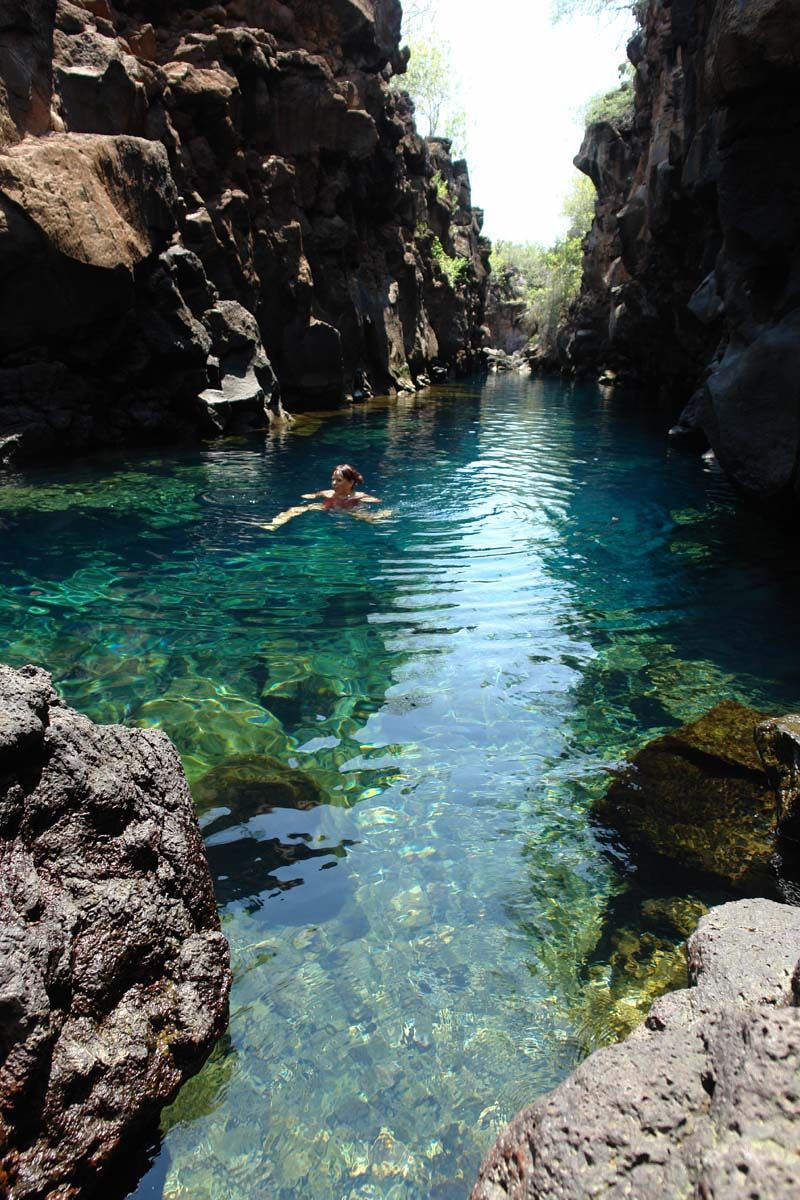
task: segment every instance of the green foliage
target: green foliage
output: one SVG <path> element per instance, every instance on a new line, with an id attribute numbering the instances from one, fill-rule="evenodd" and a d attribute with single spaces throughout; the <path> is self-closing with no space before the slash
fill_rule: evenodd
<path id="1" fill-rule="evenodd" d="M 433 259 L 446 278 L 451 288 L 455 290 L 459 283 L 465 282 L 468 276 L 470 267 L 469 260 L 461 256 L 452 256 L 448 255 L 438 237 L 434 237 L 431 249 Z"/>
<path id="2" fill-rule="evenodd" d="M 420 133 L 424 136 L 449 138 L 453 143 L 452 152 L 454 158 L 464 156 L 466 149 L 466 115 L 461 105 L 458 81 L 452 66 L 449 49 L 446 44 L 429 41 L 413 41 L 409 44 L 410 56 L 405 75 L 393 77 L 392 85 L 407 92 L 413 101 Z"/>
<path id="3" fill-rule="evenodd" d="M 586 126 L 602 121 L 608 122 L 617 128 L 629 128 L 632 122 L 634 113 L 634 93 L 632 82 L 626 78 L 618 87 L 606 93 L 595 96 L 588 102 L 584 114 L 584 118 Z"/>
<path id="4" fill-rule="evenodd" d="M 596 194 L 595 186 L 588 176 L 579 174 L 574 181 L 571 190 L 564 201 L 563 211 L 569 222 L 569 226 L 567 236 L 582 238 L 588 232 L 594 218 Z"/>
<path id="5" fill-rule="evenodd" d="M 564 212 L 570 222 L 568 233 L 549 248 L 533 243 L 522 244 L 505 241 L 497 241 L 492 249 L 490 264 L 493 273 L 506 276 L 506 286 L 525 302 L 524 324 L 536 334 L 531 341 L 545 354 L 553 353 L 558 329 L 579 289 L 582 270 L 582 242 L 594 216 L 594 187 L 586 177 L 578 176 L 564 203 Z"/>
<path id="6" fill-rule="evenodd" d="M 437 170 L 433 175 L 432 180 L 438 199 L 449 207 L 453 207 L 448 184 L 441 172 Z"/>

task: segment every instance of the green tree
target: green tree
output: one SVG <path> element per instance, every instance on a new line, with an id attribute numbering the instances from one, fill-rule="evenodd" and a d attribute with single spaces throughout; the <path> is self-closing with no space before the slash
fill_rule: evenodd
<path id="1" fill-rule="evenodd" d="M 594 218 L 595 209 L 596 191 L 594 184 L 588 176 L 579 173 L 574 179 L 572 186 L 563 203 L 563 211 L 569 222 L 568 237 L 575 237 L 582 239 L 588 231 Z"/>
<path id="2" fill-rule="evenodd" d="M 630 12 L 639 24 L 643 21 L 647 5 L 647 0 L 553 0 L 552 8 L 553 18 L 556 21 L 578 15 L 593 15 L 597 16 L 618 14 L 626 12 Z"/>
<path id="3" fill-rule="evenodd" d="M 410 56 L 406 74 L 393 80 L 396 86 L 408 92 L 413 101 L 420 133 L 424 136 L 450 138 L 453 142 L 453 157 L 463 156 L 466 149 L 466 116 L 460 102 L 460 89 L 451 63 L 449 47 L 444 43 L 412 42 L 409 47 Z"/>
<path id="4" fill-rule="evenodd" d="M 523 325 L 532 331 L 531 344 L 547 356 L 555 351 L 557 333 L 580 286 L 582 270 L 582 243 L 594 216 L 595 187 L 584 175 L 577 176 L 564 202 L 564 212 L 570 222 L 567 234 L 548 248 L 535 243 L 523 244 L 499 241 L 494 244 L 490 263 L 493 274 L 505 274 L 504 286 L 525 301 Z"/>
<path id="5" fill-rule="evenodd" d="M 430 31 L 434 23 L 436 4 L 435 0 L 403 0 L 402 9 L 402 37 L 404 42 L 408 43 L 420 40 L 426 33 Z"/>

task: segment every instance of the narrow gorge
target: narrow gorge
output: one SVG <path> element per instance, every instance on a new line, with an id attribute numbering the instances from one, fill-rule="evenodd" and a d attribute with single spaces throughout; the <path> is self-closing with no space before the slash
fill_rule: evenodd
<path id="1" fill-rule="evenodd" d="M 627 52 L 634 72 L 635 106 L 626 120 L 591 124 L 575 162 L 598 190 L 597 215 L 586 244 L 582 290 L 561 337 L 562 362 L 578 369 L 608 368 L 661 399 L 666 411 L 677 415 L 674 438 L 709 444 L 724 471 L 747 497 L 776 509 L 797 510 L 800 454 L 800 295 L 800 166 L 796 152 L 800 115 L 797 87 L 800 76 L 800 11 L 792 0 L 649 0 Z"/>
<path id="2" fill-rule="evenodd" d="M 445 1 L 308 0 L 0 0 L 0 997 L 0 1197 L 22 1200 L 578 1200 L 798 1200 L 800 1128 L 800 744 L 796 522 L 800 501 L 800 18 L 798 0 L 503 0 L 485 13 Z M 562 99 L 533 102 L 533 78 L 551 68 L 589 104 L 576 166 L 586 188 L 555 241 L 506 242 L 473 200 L 468 159 L 407 86 L 415 53 L 446 92 L 456 73 L 445 40 L 469 29 L 480 44 L 465 91 L 490 74 L 517 143 L 495 173 L 529 210 L 551 186 L 543 146 Z M 622 10 L 633 29 L 611 104 L 594 120 L 577 46 L 544 62 L 558 10 L 603 54 L 608 44 L 584 14 Z M 536 160 L 536 188 L 520 183 L 520 158 Z M 527 273 L 499 252 L 505 243 L 535 264 Z"/>

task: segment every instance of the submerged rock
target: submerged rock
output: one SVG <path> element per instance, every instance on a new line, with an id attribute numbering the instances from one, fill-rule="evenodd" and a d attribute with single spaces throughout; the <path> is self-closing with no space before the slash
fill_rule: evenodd
<path id="1" fill-rule="evenodd" d="M 305 772 L 287 766 L 278 760 L 265 755 L 236 755 L 206 772 L 191 788 L 199 810 L 203 812 L 211 808 L 225 808 L 231 821 L 243 822 L 261 813 L 267 813 L 276 808 L 307 810 L 325 802 L 325 795 L 317 783 Z"/>
<path id="2" fill-rule="evenodd" d="M 734 1200 L 745 1196 L 785 1200 L 798 1196 L 796 1149 L 800 1135 L 797 1082 L 800 1065 L 800 909 L 763 900 L 744 900 L 712 909 L 687 944 L 691 987 L 658 999 L 644 1025 L 622 1043 L 593 1053 L 562 1085 L 519 1114 L 503 1132 L 483 1164 L 470 1200 L 585 1200 L 586 1196 L 633 1197 L 637 1200 L 680 1200 L 687 1196 Z"/>
<path id="3" fill-rule="evenodd" d="M 732 701 L 724 701 L 697 720 L 654 740 L 643 748 L 593 807 L 594 817 L 618 831 L 635 852 L 650 852 L 675 860 L 688 867 L 717 875 L 735 887 L 746 887 L 767 874 L 775 846 L 775 799 L 755 745 L 755 730 L 765 715 Z"/>
<path id="4" fill-rule="evenodd" d="M 228 945 L 220 930 L 211 882 L 192 802 L 177 753 L 164 733 L 98 725 L 63 705 L 45 672 L 29 666 L 17 672 L 0 665 L 0 1024 L 0 1176 L 5 1196 L 18 1200 L 98 1194 L 108 1173 L 174 1097 L 183 1081 L 199 1069 L 226 1023 L 230 973 Z"/>

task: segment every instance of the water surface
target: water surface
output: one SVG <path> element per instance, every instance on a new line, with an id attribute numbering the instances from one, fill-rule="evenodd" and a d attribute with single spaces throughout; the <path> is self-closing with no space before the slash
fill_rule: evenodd
<path id="1" fill-rule="evenodd" d="M 0 476 L 0 656 L 12 665 L 46 664 L 67 701 L 96 719 L 162 727 L 177 743 L 195 793 L 235 972 L 229 1033 L 165 1117 L 163 1145 L 134 1195 L 140 1200 L 463 1200 L 498 1129 L 518 1108 L 561 1080 L 590 1048 L 610 1039 L 675 969 L 677 936 L 654 935 L 644 916 L 675 895 L 711 902 L 721 896 L 700 880 L 636 876 L 623 851 L 586 819 L 610 766 L 647 739 L 730 697 L 773 711 L 796 707 L 800 697 L 798 581 L 793 548 L 758 517 L 738 513 L 723 479 L 666 447 L 663 424 L 587 386 L 501 378 L 360 409 L 277 436 Z M 332 464 L 353 461 L 393 513 L 375 524 L 341 513 L 308 514 L 270 534 L 258 526 L 307 490 L 327 485 Z"/>

